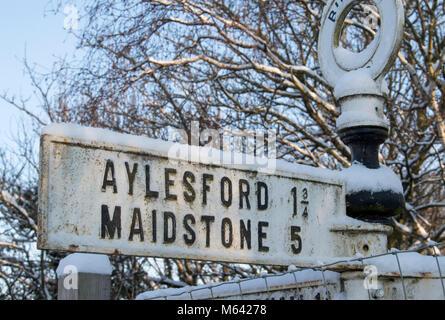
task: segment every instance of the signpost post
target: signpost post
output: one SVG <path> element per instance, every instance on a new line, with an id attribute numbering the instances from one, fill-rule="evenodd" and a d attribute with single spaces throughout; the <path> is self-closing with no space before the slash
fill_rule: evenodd
<path id="1" fill-rule="evenodd" d="M 404 19 L 404 9 L 402 0 L 373 0 L 380 15 L 381 30 L 375 34 L 375 39 L 363 51 L 356 53 L 341 47 L 340 39 L 346 17 L 353 6 L 360 2 L 354 0 L 332 0 L 327 5 L 324 12 L 319 40 L 319 53 L 320 65 L 324 76 L 334 89 L 337 103 L 341 109 L 341 114 L 337 120 L 337 131 L 342 141 L 350 147 L 352 156 L 352 167 L 345 170 L 352 173 L 346 182 L 347 215 L 354 218 L 375 222 L 390 223 L 390 218 L 402 213 L 405 207 L 404 195 L 400 180 L 391 169 L 387 168 L 379 164 L 379 147 L 389 136 L 389 123 L 385 116 L 384 109 L 387 88 L 384 78 L 387 72 L 392 66 L 402 43 Z M 370 177 L 378 175 L 379 170 L 387 177 L 378 183 L 382 185 L 378 190 L 374 190 L 376 183 L 371 188 L 363 181 L 365 176 Z M 348 184 L 356 187 L 348 189 Z"/>

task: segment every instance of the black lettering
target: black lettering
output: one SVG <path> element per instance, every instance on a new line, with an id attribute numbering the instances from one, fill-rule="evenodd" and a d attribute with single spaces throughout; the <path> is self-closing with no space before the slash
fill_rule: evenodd
<path id="1" fill-rule="evenodd" d="M 117 193 L 117 186 L 115 177 L 115 173 L 114 164 L 112 161 L 113 160 L 107 160 L 106 165 L 103 181 L 102 190 L 102 192 L 106 192 L 106 187 L 108 186 L 112 186 L 113 188 L 113 193 Z M 108 179 L 109 173 L 110 170 L 111 172 L 111 180 Z"/>
<path id="2" fill-rule="evenodd" d="M 224 206 L 229 207 L 231 206 L 232 202 L 232 184 L 231 180 L 227 177 L 223 177 L 221 180 L 220 184 L 221 188 L 221 201 Z M 228 187 L 228 199 L 226 199 L 225 194 L 225 187 L 226 183 Z"/>
<path id="3" fill-rule="evenodd" d="M 130 172 L 129 163 L 125 161 L 125 165 L 129 183 L 129 189 L 128 193 L 129 195 L 133 195 L 133 189 L 134 181 L 136 176 L 138 165 L 136 162 L 133 166 L 132 172 L 131 170 Z"/>
<path id="4" fill-rule="evenodd" d="M 170 186 L 173 186 L 174 184 L 174 180 L 170 180 L 170 174 L 176 174 L 176 169 L 169 168 L 165 168 L 165 175 L 164 173 L 165 181 L 165 199 L 168 200 L 177 200 L 177 195 L 171 194 L 170 191 Z"/>
<path id="5" fill-rule="evenodd" d="M 258 224 L 258 250 L 261 252 L 269 252 L 269 247 L 263 245 L 263 239 L 267 239 L 267 235 L 264 231 L 263 233 L 263 227 L 268 227 L 269 225 L 269 223 L 268 222 L 260 221 Z"/>
<path id="6" fill-rule="evenodd" d="M 307 201 L 308 197 L 308 192 L 307 188 L 304 188 L 303 191 L 303 200 Z"/>
<path id="7" fill-rule="evenodd" d="M 133 213 L 131 228 L 130 232 L 129 241 L 133 241 L 133 238 L 135 234 L 138 234 L 140 236 L 140 240 L 141 242 L 144 241 L 144 233 L 142 223 L 141 212 L 139 208 L 134 208 Z M 137 222 L 138 228 L 136 228 L 136 220 Z"/>
<path id="8" fill-rule="evenodd" d="M 291 246 L 292 251 L 294 254 L 298 254 L 301 252 L 302 248 L 302 240 L 300 236 L 298 234 L 301 230 L 302 229 L 298 226 L 291 226 L 291 240 L 292 242 L 296 241 L 297 243 L 297 245 L 293 244 Z"/>
<path id="9" fill-rule="evenodd" d="M 241 179 L 239 181 L 239 208 L 242 209 L 243 209 L 244 205 L 243 204 L 243 198 L 245 199 L 246 203 L 246 208 L 250 210 L 251 208 L 249 200 L 250 188 L 249 182 L 247 180 Z M 244 189 L 243 186 L 245 186 L 245 190 L 242 189 Z"/>
<path id="10" fill-rule="evenodd" d="M 268 207 L 268 188 L 266 184 L 262 182 L 258 182 L 257 185 L 257 196 L 258 210 L 266 210 Z M 262 199 L 262 191 L 260 190 L 264 190 L 264 199 Z"/>
<path id="11" fill-rule="evenodd" d="M 164 244 L 166 244 L 173 243 L 176 239 L 176 220 L 175 215 L 171 212 L 164 212 Z M 171 222 L 172 227 L 171 231 L 171 236 L 169 236 L 169 225 L 168 220 L 172 221 Z"/>
<path id="12" fill-rule="evenodd" d="M 294 187 L 291 189 L 291 193 L 293 198 L 293 212 L 292 217 L 298 216 L 297 215 L 297 189 L 298 188 Z"/>
<path id="13" fill-rule="evenodd" d="M 240 220 L 240 241 L 241 241 L 240 245 L 241 249 L 244 249 L 244 242 L 248 243 L 247 244 L 247 247 L 250 251 L 251 247 L 251 222 L 249 219 L 247 222 L 247 229 L 243 220 Z"/>
<path id="14" fill-rule="evenodd" d="M 101 238 L 105 240 L 107 233 L 110 239 L 114 239 L 115 232 L 117 229 L 117 238 L 120 239 L 121 237 L 121 207 L 117 206 L 115 207 L 112 220 L 110 220 L 109 210 L 107 205 L 102 205 L 101 210 Z"/>
<path id="15" fill-rule="evenodd" d="M 191 184 L 191 183 L 195 183 L 195 177 L 193 173 L 188 171 L 187 170 L 184 174 L 183 179 L 183 184 L 186 189 L 187 189 L 188 193 L 185 191 L 183 192 L 185 201 L 189 202 L 193 202 L 195 200 L 196 196 L 195 190 L 194 190 L 192 185 Z"/>
<path id="16" fill-rule="evenodd" d="M 154 198 L 158 198 L 159 194 L 159 192 L 157 191 L 152 191 L 150 188 L 150 167 L 151 166 L 147 165 L 145 167 L 146 193 L 146 197 Z"/>
<path id="17" fill-rule="evenodd" d="M 309 217 L 308 216 L 308 208 L 307 205 L 304 209 L 302 216 L 305 218 Z"/>
<path id="18" fill-rule="evenodd" d="M 328 19 L 332 21 L 332 22 L 336 22 L 336 15 L 338 13 L 333 10 L 329 13 L 328 18 Z"/>
<path id="19" fill-rule="evenodd" d="M 157 242 L 157 214 L 156 210 L 153 210 L 152 213 L 152 242 L 155 243 Z"/>
<path id="20" fill-rule="evenodd" d="M 222 220 L 221 229 L 221 241 L 224 247 L 229 248 L 231 247 L 233 240 L 233 232 L 232 223 L 230 219 L 229 218 L 225 218 Z M 226 230 L 228 226 L 229 232 L 229 236 L 227 240 L 226 236 Z"/>
<path id="21" fill-rule="evenodd" d="M 206 247 L 210 247 L 210 232 L 211 228 L 210 227 L 210 223 L 215 221 L 215 217 L 213 216 L 202 216 L 201 218 L 201 222 L 205 222 L 206 226 L 205 225 L 206 231 Z"/>
<path id="22" fill-rule="evenodd" d="M 203 174 L 203 204 L 206 205 L 207 203 L 207 192 L 210 191 L 210 187 L 211 186 L 207 185 L 207 180 L 212 181 L 213 181 L 213 175 L 207 174 Z"/>
<path id="23" fill-rule="evenodd" d="M 195 221 L 196 223 L 194 216 L 190 214 L 189 214 L 185 216 L 183 222 L 185 230 L 188 232 L 190 237 L 189 237 L 185 234 L 182 236 L 184 237 L 184 241 L 187 245 L 191 245 L 195 242 L 196 238 L 196 236 L 195 232 L 191 226 L 190 227 L 190 223 L 193 225 L 195 225 Z"/>

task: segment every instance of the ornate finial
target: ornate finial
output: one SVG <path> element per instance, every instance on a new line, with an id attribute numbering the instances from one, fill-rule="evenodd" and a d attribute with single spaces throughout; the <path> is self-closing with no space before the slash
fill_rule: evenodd
<path id="1" fill-rule="evenodd" d="M 340 47 L 340 39 L 343 25 L 347 15 L 353 6 L 362 1 L 358 0 L 332 0 L 327 6 L 324 11 L 319 41 L 318 55 L 323 74 L 327 81 L 334 87 L 340 79 L 348 72 L 361 69 L 365 69 L 370 75 L 372 79 L 377 81 L 381 80 L 392 66 L 399 50 L 403 39 L 404 11 L 402 0 L 373 0 L 380 14 L 380 32 L 377 33 L 373 42 L 364 50 L 358 53 L 348 51 Z"/>
<path id="2" fill-rule="evenodd" d="M 333 87 L 337 102 L 341 109 L 341 114 L 337 120 L 337 131 L 342 140 L 351 148 L 353 167 L 344 170 L 346 189 L 347 213 L 350 217 L 374 221 L 386 221 L 390 217 L 401 213 L 404 208 L 404 199 L 400 181 L 391 170 L 380 165 L 378 159 L 379 146 L 387 139 L 389 125 L 384 114 L 386 84 L 384 77 L 393 64 L 402 43 L 404 20 L 404 10 L 402 0 L 372 0 L 380 13 L 380 29 L 375 35 L 374 39 L 363 51 L 356 53 L 345 49 L 340 46 L 340 39 L 344 22 L 351 9 L 361 1 L 358 0 L 332 0 L 327 5 L 324 11 L 319 39 L 319 60 L 322 72 L 329 84 Z M 375 180 L 377 187 L 371 187 L 366 177 L 372 177 L 376 179 L 380 176 L 383 181 Z"/>

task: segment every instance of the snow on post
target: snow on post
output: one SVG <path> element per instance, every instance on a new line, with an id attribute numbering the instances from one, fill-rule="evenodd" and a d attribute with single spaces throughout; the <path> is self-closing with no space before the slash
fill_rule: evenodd
<path id="1" fill-rule="evenodd" d="M 69 255 L 60 261 L 59 265 L 56 271 L 58 279 L 58 300 L 109 300 L 111 289 L 111 278 L 112 268 L 108 256 L 104 255 L 94 254 L 75 253 Z"/>

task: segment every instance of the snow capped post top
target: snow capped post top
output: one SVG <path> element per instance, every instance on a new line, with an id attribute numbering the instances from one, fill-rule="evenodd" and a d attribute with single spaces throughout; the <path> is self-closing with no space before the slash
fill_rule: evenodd
<path id="1" fill-rule="evenodd" d="M 374 38 L 368 46 L 360 52 L 352 52 L 342 47 L 340 40 L 343 36 L 344 24 L 352 22 L 346 19 L 349 13 L 359 6 L 363 7 L 367 5 L 364 1 L 354 0 L 332 0 L 325 6 L 319 38 L 319 60 L 322 72 L 327 81 L 334 89 L 334 94 L 341 111 L 336 123 L 338 133 L 343 142 L 350 147 L 352 167 L 344 172 L 348 179 L 344 179 L 347 189 L 346 195 L 347 213 L 350 217 L 371 221 L 387 222 L 390 217 L 401 213 L 404 207 L 404 201 L 403 190 L 386 185 L 377 192 L 363 181 L 364 173 L 374 177 L 380 167 L 379 158 L 379 147 L 388 137 L 389 124 L 384 113 L 384 108 L 388 91 L 384 77 L 393 64 L 402 43 L 404 19 L 404 9 L 402 0 L 370 0 L 375 6 L 374 14 L 378 21 L 379 30 L 375 32 L 363 25 L 360 21 L 351 23 L 360 24 L 361 28 L 374 34 Z M 398 177 L 388 168 L 388 175 L 398 181 Z"/>

